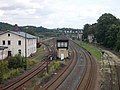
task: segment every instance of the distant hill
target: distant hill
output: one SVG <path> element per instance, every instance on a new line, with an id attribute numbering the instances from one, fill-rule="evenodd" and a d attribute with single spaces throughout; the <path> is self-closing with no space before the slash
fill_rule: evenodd
<path id="1" fill-rule="evenodd" d="M 81 30 L 79 29 L 65 28 L 60 28 L 52 29 L 48 29 L 41 26 L 40 27 L 32 26 L 28 26 L 27 25 L 28 29 L 29 30 L 26 30 L 27 33 L 34 35 L 41 36 L 39 35 L 52 36 L 58 36 L 60 34 L 59 30 Z M 0 30 L 4 31 L 7 30 L 14 30 L 15 26 L 16 25 L 11 25 L 11 24 L 0 22 Z M 26 26 L 19 26 L 18 27 L 20 31 L 25 31 L 25 28 Z"/>
<path id="2" fill-rule="evenodd" d="M 10 24 L 6 23 L 0 22 L 0 30 L 4 31 L 5 30 L 12 30 L 14 26 Z"/>
<path id="3" fill-rule="evenodd" d="M 41 34 L 45 34 L 46 32 L 50 32 L 54 30 L 52 28 L 51 30 L 46 28 L 45 28 L 41 26 L 40 27 L 32 26 L 28 26 L 27 25 L 28 29 L 27 31 L 26 29 L 26 33 L 27 32 L 34 35 L 38 34 L 36 35 Z M 12 25 L 7 23 L 0 22 L 0 31 L 13 30 L 14 30 L 15 26 L 16 25 Z M 18 25 L 19 31 L 25 31 L 25 30 L 25 28 L 26 26 L 19 26 Z"/>

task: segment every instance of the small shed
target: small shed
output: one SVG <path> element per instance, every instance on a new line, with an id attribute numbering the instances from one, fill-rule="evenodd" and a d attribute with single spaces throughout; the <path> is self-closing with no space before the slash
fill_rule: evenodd
<path id="1" fill-rule="evenodd" d="M 89 43 L 92 43 L 94 39 L 94 35 L 93 34 L 89 34 L 88 37 Z"/>
<path id="2" fill-rule="evenodd" d="M 66 58 L 68 58 L 68 54 L 69 42 L 68 38 L 64 35 L 61 35 L 61 36 L 57 38 L 56 42 L 57 52 L 57 57 L 61 59 L 62 60 Z"/>

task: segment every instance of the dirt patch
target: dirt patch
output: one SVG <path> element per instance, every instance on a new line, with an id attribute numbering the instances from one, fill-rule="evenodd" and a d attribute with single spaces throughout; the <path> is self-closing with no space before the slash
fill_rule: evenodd
<path id="1" fill-rule="evenodd" d="M 101 90 L 100 85 L 101 87 L 101 79 L 102 79 L 99 71 L 100 67 L 99 61 L 97 64 L 97 78 L 94 90 Z"/>
<path id="2" fill-rule="evenodd" d="M 111 52 L 107 50 L 103 50 L 102 48 L 102 52 L 104 52 L 102 59 L 101 57 L 100 66 L 100 70 L 102 79 L 101 82 L 101 89 L 104 90 L 118 90 L 119 86 L 118 88 L 119 85 L 118 84 L 118 78 L 117 73 L 116 64 L 120 64 L 120 58 L 118 56 Z"/>

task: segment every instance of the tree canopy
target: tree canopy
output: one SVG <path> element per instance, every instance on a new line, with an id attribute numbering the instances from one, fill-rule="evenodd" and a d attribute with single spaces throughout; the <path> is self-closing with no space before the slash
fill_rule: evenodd
<path id="1" fill-rule="evenodd" d="M 119 36 L 120 24 L 120 20 L 116 18 L 116 17 L 109 13 L 106 13 L 102 15 L 102 17 L 101 15 L 97 21 L 97 23 L 91 24 L 93 25 L 87 24 L 84 26 L 83 36 L 86 38 L 83 39 L 87 38 L 87 37 L 89 34 L 93 34 L 95 37 L 97 41 L 98 44 L 99 42 L 99 44 L 109 48 L 112 49 L 114 49 L 118 51 L 120 50 L 119 47 L 120 47 L 118 43 L 119 43 L 119 38 L 120 40 Z"/>

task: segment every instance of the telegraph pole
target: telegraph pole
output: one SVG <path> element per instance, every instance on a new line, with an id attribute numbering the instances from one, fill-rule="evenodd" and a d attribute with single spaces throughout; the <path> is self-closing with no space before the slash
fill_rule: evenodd
<path id="1" fill-rule="evenodd" d="M 28 28 L 27 26 L 25 29 L 25 65 L 24 70 L 27 70 L 27 49 L 26 40 L 27 36 L 26 31 Z"/>

